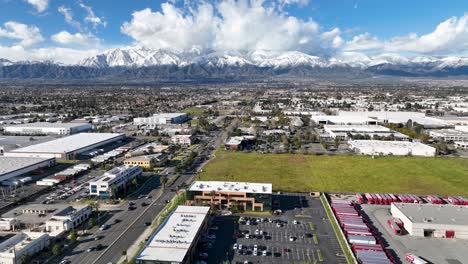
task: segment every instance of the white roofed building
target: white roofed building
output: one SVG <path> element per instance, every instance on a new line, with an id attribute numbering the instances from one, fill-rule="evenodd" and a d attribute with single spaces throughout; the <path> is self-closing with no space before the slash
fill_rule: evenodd
<path id="1" fill-rule="evenodd" d="M 124 139 L 125 135 L 124 134 L 110 133 L 81 133 L 69 136 L 50 141 L 13 150 L 5 153 L 4 156 L 17 157 L 30 157 L 53 158 L 69 160 L 75 158 L 76 155 L 89 150 Z"/>
<path id="2" fill-rule="evenodd" d="M 272 188 L 272 183 L 259 183 L 237 182 L 207 181 L 194 181 L 188 189 L 187 194 L 187 205 L 208 205 L 227 209 L 235 207 L 241 210 L 262 211 L 266 211 L 271 210 Z"/>
<path id="3" fill-rule="evenodd" d="M 434 157 L 436 154 L 436 149 L 432 147 L 418 142 L 398 141 L 389 141 L 367 140 L 349 140 L 348 143 L 351 149 L 355 151 L 356 153 L 366 155 L 384 155 L 407 156 L 417 156 Z"/>
<path id="4" fill-rule="evenodd" d="M 59 122 L 55 123 L 45 122 L 37 122 L 35 123 L 30 123 L 4 126 L 4 133 L 8 134 L 17 135 L 69 135 L 78 133 L 83 132 L 90 131 L 92 128 L 91 124 L 87 123 L 63 123 Z"/>
<path id="5" fill-rule="evenodd" d="M 195 263 L 195 249 L 201 235 L 207 226 L 208 219 L 209 207 L 197 206 L 178 206 L 167 218 L 163 223 L 150 238 L 139 253 L 135 259 L 135 263 L 140 264 L 177 264 L 182 263 L 184 264 Z"/>

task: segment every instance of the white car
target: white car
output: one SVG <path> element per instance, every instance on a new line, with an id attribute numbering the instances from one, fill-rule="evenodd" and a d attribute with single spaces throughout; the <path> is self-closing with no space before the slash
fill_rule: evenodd
<path id="1" fill-rule="evenodd" d="M 265 249 L 262 253 L 263 256 L 267 256 L 267 251 Z"/>
<path id="2" fill-rule="evenodd" d="M 290 240 L 291 242 L 295 240 L 296 239 L 292 236 L 290 236 L 289 238 L 289 242 Z"/>
<path id="3" fill-rule="evenodd" d="M 239 244 L 238 249 L 241 250 L 243 249 L 243 245 L 241 244 Z"/>
<path id="4" fill-rule="evenodd" d="M 238 249 L 238 245 L 236 242 L 233 246 L 233 249 L 236 250 Z"/>
<path id="5" fill-rule="evenodd" d="M 255 244 L 254 247 L 254 251 L 257 251 L 258 247 L 259 246 Z"/>
<path id="6" fill-rule="evenodd" d="M 250 238 L 249 234 L 245 234 L 245 238 L 248 239 Z"/>
<path id="7" fill-rule="evenodd" d="M 295 220 L 294 219 L 293 224 L 298 224 L 298 222 L 299 221 Z"/>
<path id="8" fill-rule="evenodd" d="M 255 231 L 255 235 L 259 235 L 259 230 L 257 228 Z"/>
<path id="9" fill-rule="evenodd" d="M 257 256 L 258 252 L 257 249 L 254 249 L 253 251 L 253 255 L 256 256 Z"/>

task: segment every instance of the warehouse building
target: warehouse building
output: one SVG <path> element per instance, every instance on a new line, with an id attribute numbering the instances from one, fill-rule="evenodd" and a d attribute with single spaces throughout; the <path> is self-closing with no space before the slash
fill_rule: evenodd
<path id="1" fill-rule="evenodd" d="M 391 203 L 391 212 L 392 216 L 401 220 L 405 229 L 406 229 L 411 236 L 422 237 L 453 238 L 468 239 L 468 207 L 464 206 L 445 204 L 422 204 L 400 203 Z"/>
<path id="2" fill-rule="evenodd" d="M 75 159 L 77 154 L 112 143 L 117 142 L 124 139 L 124 134 L 108 133 L 80 133 L 77 134 L 61 138 L 51 141 L 9 151 L 4 154 L 5 156 L 16 157 L 30 157 L 55 158 L 65 160 Z"/>
<path id="3" fill-rule="evenodd" d="M 3 136 L 1 137 L 0 138 L 0 154 L 4 154 L 2 153 L 15 149 L 32 145 L 54 140 L 55 138 L 51 136 L 33 136 L 35 137 L 27 136 Z"/>
<path id="4" fill-rule="evenodd" d="M 151 127 L 155 127 L 160 125 L 175 124 L 181 124 L 189 120 L 188 114 L 184 113 L 160 113 L 158 114 L 154 114 L 153 116 L 147 117 L 134 118 L 133 123 L 136 125 L 145 125 L 151 128 Z"/>
<path id="5" fill-rule="evenodd" d="M 107 198 L 115 196 L 119 194 L 125 190 L 131 184 L 132 180 L 138 177 L 142 174 L 142 169 L 138 166 L 129 166 L 125 165 L 123 166 L 117 167 L 110 170 L 105 173 L 100 177 L 96 179 L 91 181 L 89 185 L 90 195 L 98 196 L 101 198 Z"/>
<path id="6" fill-rule="evenodd" d="M 188 189 L 186 205 L 208 205 L 222 209 L 236 207 L 242 210 L 263 211 L 267 211 L 271 210 L 272 198 L 272 183 L 258 183 L 236 182 L 206 181 L 194 181 Z"/>
<path id="7" fill-rule="evenodd" d="M 350 117 L 346 116 L 326 115 L 321 115 L 316 116 L 311 116 L 311 120 L 313 120 L 316 124 L 320 124 L 325 125 L 325 124 L 346 125 L 376 125 L 377 121 L 374 119 L 369 118 L 364 116 L 356 116 Z"/>
<path id="8" fill-rule="evenodd" d="M 345 140 L 349 138 L 362 137 L 368 137 L 372 139 L 376 137 L 383 138 L 392 138 L 396 140 L 409 140 L 409 137 L 401 133 L 392 130 L 386 127 L 378 125 L 324 125 L 324 130 L 330 137 L 334 139 Z"/>
<path id="9" fill-rule="evenodd" d="M 194 138 L 192 135 L 175 135 L 171 137 L 171 142 L 174 144 L 178 144 L 184 146 L 189 146 L 193 144 Z"/>
<path id="10" fill-rule="evenodd" d="M 6 181 L 16 177 L 22 176 L 31 172 L 39 169 L 51 167 L 55 165 L 55 158 L 39 158 L 17 157 L 0 157 L 0 182 Z"/>
<path id="11" fill-rule="evenodd" d="M 209 207 L 195 206 L 178 206 L 167 218 L 165 221 L 150 238 L 143 248 L 138 254 L 134 263 L 141 264 L 184 264 L 195 263 L 196 246 L 204 230 L 206 230 L 208 219 Z"/>
<path id="12" fill-rule="evenodd" d="M 15 235 L 3 241 L 0 245 L 0 263 L 5 264 L 28 264 L 32 262 L 23 262 L 24 256 L 32 256 L 49 246 L 49 237 L 46 233 L 36 232 L 22 232 Z"/>
<path id="13" fill-rule="evenodd" d="M 466 132 L 454 129 L 443 129 L 439 130 L 433 130 L 429 131 L 429 135 L 434 138 L 442 140 L 447 142 L 464 141 L 468 141 L 468 132 Z"/>
<path id="14" fill-rule="evenodd" d="M 34 123 L 29 123 L 17 125 L 12 125 L 4 126 L 4 133 L 8 134 L 17 135 L 68 135 L 89 131 L 93 128 L 90 123 L 63 123 L 59 122 L 55 123 L 45 122 L 38 122 Z"/>
<path id="15" fill-rule="evenodd" d="M 449 127 L 450 124 L 440 119 L 432 117 L 428 117 L 424 114 L 426 113 L 418 112 L 392 111 L 339 111 L 338 116 L 344 119 L 348 119 L 352 120 L 358 118 L 368 118 L 374 120 L 375 123 L 388 124 L 399 124 L 406 125 L 410 120 L 413 125 L 419 124 L 426 128 L 440 128 Z"/>
<path id="16" fill-rule="evenodd" d="M 92 208 L 87 205 L 76 205 L 72 206 L 68 206 L 63 209 L 58 211 L 45 223 L 46 227 L 46 232 L 50 232 L 50 236 L 57 236 L 72 229 L 75 229 L 89 219 L 92 213 Z"/>
<path id="17" fill-rule="evenodd" d="M 436 149 L 432 147 L 418 142 L 398 141 L 390 141 L 368 140 L 348 140 L 349 148 L 359 154 L 368 155 L 384 155 L 407 156 L 417 156 L 434 157 L 436 153 Z"/>

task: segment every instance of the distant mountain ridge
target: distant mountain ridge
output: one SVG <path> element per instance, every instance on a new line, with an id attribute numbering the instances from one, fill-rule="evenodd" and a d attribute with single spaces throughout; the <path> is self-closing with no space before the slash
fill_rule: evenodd
<path id="1" fill-rule="evenodd" d="M 379 75 L 396 76 L 435 77 L 468 76 L 468 58 L 462 57 L 414 57 L 410 58 L 393 54 L 385 54 L 373 56 L 351 53 L 335 57 L 325 58 L 310 55 L 296 51 L 283 52 L 262 50 L 248 51 L 213 51 L 194 48 L 183 51 L 164 49 L 154 49 L 138 46 L 110 50 L 84 59 L 75 65 L 62 65 L 48 61 L 14 62 L 4 59 L 0 59 L 0 79 L 105 79 L 133 80 L 137 79 L 154 80 L 187 80 L 210 79 L 252 79 L 279 76 L 318 78 L 361 78 Z"/>

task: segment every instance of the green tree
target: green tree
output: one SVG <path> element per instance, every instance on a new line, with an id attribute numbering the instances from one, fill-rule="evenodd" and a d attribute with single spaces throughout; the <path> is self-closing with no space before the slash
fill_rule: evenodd
<path id="1" fill-rule="evenodd" d="M 96 224 L 94 217 L 90 217 L 88 221 L 88 225 L 91 227 L 95 226 Z"/>
<path id="2" fill-rule="evenodd" d="M 57 256 L 61 254 L 62 252 L 61 253 L 61 248 L 59 244 L 54 244 L 53 248 L 52 246 L 52 251 L 53 255 Z"/>
<path id="3" fill-rule="evenodd" d="M 74 229 L 73 228 L 70 232 L 69 237 L 70 235 L 70 240 L 72 241 L 76 241 L 77 239 L 77 231 Z"/>
<path id="4" fill-rule="evenodd" d="M 166 186 L 168 179 L 166 175 L 162 175 L 160 178 L 160 183 L 162 184 L 163 188 L 163 190 Z"/>

